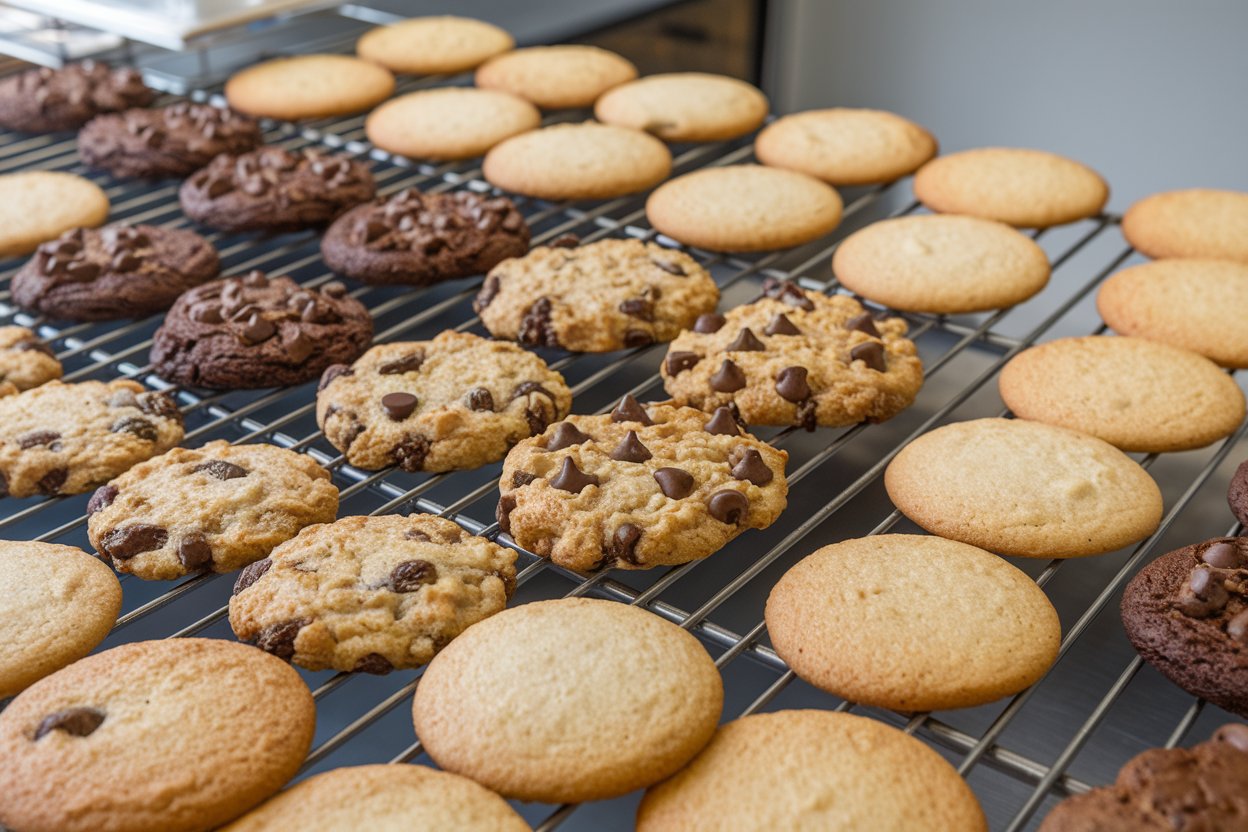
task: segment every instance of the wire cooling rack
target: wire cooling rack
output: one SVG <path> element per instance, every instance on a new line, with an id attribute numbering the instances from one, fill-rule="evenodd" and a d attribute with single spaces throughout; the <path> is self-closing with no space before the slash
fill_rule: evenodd
<path id="1" fill-rule="evenodd" d="M 1013 562 L 1033 576 L 1060 609 L 1064 635 L 1057 664 L 1041 682 L 1016 696 L 984 707 L 936 714 L 900 714 L 857 706 L 815 690 L 796 678 L 769 646 L 761 615 L 767 593 L 781 573 L 820 545 L 861 535 L 917 530 L 894 510 L 881 489 L 884 467 L 906 443 L 937 424 L 1002 414 L 994 376 L 1009 358 L 1042 339 L 1104 331 L 1091 306 L 1096 288 L 1109 274 L 1138 257 L 1119 238 L 1116 217 L 1104 216 L 1034 235 L 1051 257 L 1054 273 L 1048 289 L 1020 307 L 967 317 L 905 315 L 925 365 L 925 385 L 913 407 L 888 423 L 816 431 L 758 428 L 755 433 L 789 452 L 790 507 L 770 530 L 748 533 L 705 561 L 641 572 L 576 574 L 520 550 L 515 603 L 585 594 L 640 606 L 695 633 L 714 657 L 726 681 L 725 720 L 760 711 L 803 706 L 854 712 L 888 722 L 932 745 L 964 775 L 979 797 L 994 829 L 1030 829 L 1059 798 L 1111 780 L 1122 762 L 1146 747 L 1201 740 L 1227 716 L 1180 692 L 1140 662 L 1124 639 L 1115 612 L 1121 587 L 1139 567 L 1170 548 L 1225 533 L 1231 519 L 1221 496 L 1230 471 L 1245 453 L 1244 428 L 1208 449 L 1140 460 L 1161 483 L 1167 510 L 1160 530 L 1133 548 L 1093 559 Z M 325 440 L 314 420 L 314 384 L 279 390 L 212 393 L 170 385 L 150 372 L 147 347 L 161 316 L 135 321 L 77 325 L 32 317 L 11 307 L 9 281 L 20 262 L 0 263 L 0 322 L 32 326 L 65 364 L 67 380 L 129 378 L 176 395 L 185 415 L 189 447 L 215 439 L 272 443 L 304 452 L 331 471 L 343 497 L 340 515 L 427 512 L 450 518 L 469 531 L 515 546 L 493 521 L 499 465 L 441 475 L 355 470 Z M 420 671 L 399 671 L 386 676 L 303 672 L 319 706 L 316 738 L 301 775 L 366 762 L 429 762 L 414 736 L 408 712 Z M 791 278 L 816 291 L 841 292 L 828 267 L 838 240 L 869 221 L 921 211 L 905 182 L 846 192 L 846 220 L 834 235 L 794 251 L 735 257 L 687 248 L 715 277 L 727 308 L 751 300 L 766 277 Z M 208 574 L 160 584 L 122 575 L 125 608 L 102 649 L 132 640 L 195 635 L 233 638 L 225 618 L 233 577 Z M 383 194 L 401 189 L 490 191 L 477 161 L 433 166 L 392 157 L 366 143 L 361 116 L 299 125 L 266 123 L 266 141 L 293 149 L 316 145 L 370 160 Z M 88 175 L 104 187 L 114 207 L 111 220 L 188 227 L 177 204 L 176 182 L 122 182 L 83 168 L 72 137 L 0 135 L 0 174 L 35 168 Z M 377 342 L 426 339 L 447 328 L 485 333 L 470 308 L 480 277 L 420 289 L 352 286 L 375 317 Z M 626 392 L 644 401 L 664 398 L 657 369 L 666 348 L 658 345 L 600 356 L 538 350 L 574 388 L 574 412 L 605 412 Z M 587 241 L 616 235 L 678 245 L 648 227 L 642 195 L 607 201 L 564 204 L 516 198 L 533 229 L 535 246 L 570 232 Z M 228 275 L 259 268 L 315 287 L 334 278 L 320 260 L 316 232 L 266 236 L 208 232 Z M 0 501 L 0 538 L 52 541 L 90 548 L 85 535 L 85 496 Z M 539 829 L 628 829 L 637 794 L 586 806 L 516 806 Z M 674 148 L 675 174 L 706 166 L 753 161 L 749 140 Z M 427 79 L 402 83 L 400 92 L 455 80 Z"/>

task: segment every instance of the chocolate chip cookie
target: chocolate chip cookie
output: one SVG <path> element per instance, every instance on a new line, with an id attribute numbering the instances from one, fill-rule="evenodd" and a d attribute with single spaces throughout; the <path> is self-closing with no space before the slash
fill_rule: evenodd
<path id="1" fill-rule="evenodd" d="M 44 133 L 76 129 L 98 114 L 149 106 L 155 99 L 155 92 L 146 86 L 139 71 L 132 68 L 111 69 L 107 64 L 87 60 L 57 69 L 41 67 L 10 75 L 0 81 L 0 127 L 23 132 Z"/>
<path id="2" fill-rule="evenodd" d="M 258 271 L 210 282 L 181 295 L 154 336 L 150 360 L 164 378 L 184 384 L 213 389 L 233 389 L 290 386 L 314 379 L 332 364 L 353 361 L 363 353 L 372 339 L 372 319 L 363 304 L 348 295 L 345 285 L 331 281 L 318 289 L 304 288 L 286 276 L 270 278 Z"/>
<path id="3" fill-rule="evenodd" d="M 228 231 L 254 230 L 290 231 L 327 224 L 347 209 L 373 198 L 376 186 L 367 165 L 344 156 L 332 156 L 313 149 L 294 152 L 277 147 L 267 147 L 239 155 L 223 154 L 186 180 L 179 189 L 180 204 L 187 216 L 207 226 Z"/>
<path id="4" fill-rule="evenodd" d="M 1237 715 L 1248 716 L 1248 538 L 1215 538 L 1168 553 L 1149 564 L 1126 586 L 1121 603 L 1122 621 L 1128 637 L 1140 655 L 1179 687 Z"/>
<path id="5" fill-rule="evenodd" d="M 258 123 L 253 119 L 223 108 L 183 101 L 158 109 L 134 109 L 98 116 L 84 126 L 78 137 L 79 155 L 88 166 L 107 170 L 117 177 L 158 178 L 186 176 L 204 166 L 220 153 L 243 153 L 261 145 L 262 137 Z"/>
<path id="6" fill-rule="evenodd" d="M 142 385 L 127 379 L 109 382 L 91 381 L 67 384 L 55 380 L 17 395 L 0 398 L 0 496 L 28 497 L 36 494 L 53 495 L 83 493 L 100 485 L 138 463 L 176 446 L 183 438 L 183 418 L 174 400 L 164 393 L 145 391 Z"/>
<path id="7" fill-rule="evenodd" d="M 26 328 L 18 326 L 0 326 L 0 390 L 7 388 L 10 394 L 34 388 L 62 376 L 62 367 L 51 349 L 40 341 L 35 333 Z"/>
<path id="8" fill-rule="evenodd" d="M 466 191 L 427 195 L 409 187 L 391 196 L 352 209 L 332 224 L 322 240 L 322 255 L 327 265 L 337 273 L 368 283 L 422 285 L 483 273 L 504 259 L 526 253 L 531 233 L 522 215 L 510 200 Z"/>
<path id="9" fill-rule="evenodd" d="M 396 465 L 407 471 L 445 471 L 475 468 L 500 459 L 520 440 L 539 434 L 570 411 L 571 393 L 560 374 L 548 368 L 541 358 L 513 344 L 490 341 L 471 334 L 445 331 L 431 341 L 382 344 L 372 348 L 352 366 L 333 365 L 324 374 L 317 396 L 317 420 L 329 441 L 344 454 L 349 464 L 370 471 Z"/>
<path id="10" fill-rule="evenodd" d="M 747 529 L 769 527 L 786 506 L 787 484 L 783 470 L 788 456 L 744 431 L 726 406 L 709 415 L 690 408 L 661 404 L 644 406 L 626 395 L 609 415 L 574 415 L 516 446 L 506 457 L 500 482 L 499 525 L 519 545 L 562 566 L 580 571 L 604 568 L 639 569 L 683 563 L 707 557 Z"/>
<path id="11" fill-rule="evenodd" d="M 167 580 L 203 570 L 226 572 L 239 569 L 268 555 L 275 546 L 295 536 L 305 526 L 335 520 L 339 498 L 328 471 L 304 454 L 270 445 L 232 445 L 221 439 L 197 449 L 177 448 L 138 465 L 97 490 L 87 505 L 90 543 L 119 570 L 150 580 Z"/>
<path id="12" fill-rule="evenodd" d="M 719 290 L 708 272 L 686 253 L 633 239 L 608 239 L 581 246 L 539 247 L 523 257 L 506 260 L 491 270 L 473 306 L 492 335 L 531 345 L 557 347 L 580 352 L 604 352 L 671 340 L 703 314 L 715 311 Z"/>
<path id="13" fill-rule="evenodd" d="M 709 410 L 730 405 L 749 424 L 798 425 L 812 431 L 816 425 L 834 426 L 887 420 L 911 404 L 923 382 L 922 366 L 914 344 L 904 337 L 908 326 L 901 318 L 875 318 L 849 296 L 807 292 L 794 283 L 767 280 L 762 298 L 722 314 L 700 315 L 692 331 L 681 334 L 672 342 L 661 370 L 667 391 L 677 402 Z"/>
<path id="14" fill-rule="evenodd" d="M 230 604 L 230 623 L 237 637 L 305 668 L 378 673 L 421 666 L 467 627 L 502 610 L 515 587 L 515 551 L 463 532 L 456 523 L 429 515 L 395 516 L 346 517 L 334 523 L 312 527 L 274 549 L 269 558 L 249 566 L 238 578 Z"/>
<path id="15" fill-rule="evenodd" d="M 145 316 L 168 308 L 184 292 L 218 275 L 219 255 L 208 241 L 194 232 L 153 226 L 116 224 L 100 229 L 74 229 L 38 247 L 34 256 L 14 275 L 11 286 L 14 300 L 23 308 L 59 319 L 91 321 Z"/>

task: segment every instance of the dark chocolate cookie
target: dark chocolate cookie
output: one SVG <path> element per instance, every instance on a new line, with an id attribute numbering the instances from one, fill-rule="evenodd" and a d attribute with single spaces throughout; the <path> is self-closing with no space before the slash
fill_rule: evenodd
<path id="1" fill-rule="evenodd" d="M 1232 512 L 1242 525 L 1248 526 L 1248 461 L 1244 461 L 1237 469 L 1230 482 L 1228 493 L 1228 503 Z"/>
<path id="2" fill-rule="evenodd" d="M 91 167 L 104 169 L 119 177 L 163 178 L 185 176 L 204 166 L 220 153 L 244 153 L 262 144 L 261 130 L 255 120 L 229 110 L 200 103 L 180 102 L 162 108 L 152 109 L 135 109 L 98 116 L 90 121 L 78 134 L 78 149 L 82 160 Z"/>
<path id="3" fill-rule="evenodd" d="M 1248 538 L 1216 538 L 1165 554 L 1147 566 L 1127 585 L 1120 608 L 1126 633 L 1140 655 L 1181 688 L 1241 716 L 1248 716 Z"/>
<path id="4" fill-rule="evenodd" d="M 505 259 L 526 253 L 531 234 L 520 212 L 509 199 L 462 191 L 440 194 L 424 194 L 409 188 L 367 205 L 356 207 L 335 221 L 322 239 L 322 255 L 327 265 L 336 272 L 367 283 L 423 285 L 483 273 Z"/>
<path id="5" fill-rule="evenodd" d="M 289 231 L 327 224 L 347 209 L 374 198 L 375 184 L 366 164 L 343 157 L 330 156 L 313 149 L 294 152 L 276 147 L 267 147 L 239 155 L 221 155 L 184 182 L 179 192 L 182 209 L 192 219 L 214 228 L 232 231 L 250 230 Z"/>
<path id="6" fill-rule="evenodd" d="M 58 69 L 42 67 L 15 74 L 0 80 L 0 127 L 24 132 L 41 133 L 77 129 L 98 114 L 149 106 L 155 98 L 155 92 L 144 84 L 141 73 L 131 68 L 112 69 L 106 64 L 88 60 Z"/>
<path id="7" fill-rule="evenodd" d="M 169 308 L 180 294 L 218 275 L 218 254 L 209 242 L 194 232 L 146 225 L 131 226 L 118 224 L 99 229 L 73 229 L 55 240 L 42 244 L 12 280 L 13 299 L 23 308 L 55 318 L 71 320 L 107 320 L 143 316 Z"/>
<path id="8" fill-rule="evenodd" d="M 348 296 L 344 285 L 333 281 L 317 289 L 303 288 L 288 277 L 268 278 L 257 270 L 245 276 L 217 280 L 186 292 L 177 300 L 154 337 L 151 360 L 160 376 L 184 384 L 215 389 L 259 388 L 294 385 L 316 378 L 331 364 L 351 363 L 369 347 L 373 330 L 371 317 L 362 303 Z"/>

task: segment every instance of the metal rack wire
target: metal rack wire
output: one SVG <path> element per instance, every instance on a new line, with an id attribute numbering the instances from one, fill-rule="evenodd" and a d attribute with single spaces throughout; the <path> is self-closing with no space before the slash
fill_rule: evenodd
<path id="1" fill-rule="evenodd" d="M 1107 216 L 1035 237 L 1050 249 L 1055 278 L 1047 292 L 1027 304 L 1044 316 L 1014 333 L 1014 309 L 960 318 L 907 315 L 925 363 L 926 385 L 913 409 L 887 424 L 806 433 L 790 428 L 757 432 L 791 454 L 789 481 L 792 488 L 790 508 L 770 530 L 748 534 L 708 560 L 641 573 L 574 574 L 520 550 L 516 604 L 539 598 L 589 594 L 643 607 L 693 632 L 707 645 L 726 679 L 725 719 L 798 702 L 879 717 L 928 742 L 946 755 L 981 795 L 995 829 L 1025 829 L 1046 804 L 1109 778 L 1103 766 L 1091 778 L 1071 773 L 1142 668 L 1133 652 L 1122 672 L 1069 709 L 1054 737 L 1017 746 L 1008 740 L 1031 719 L 1053 676 L 1063 674 L 1080 642 L 1132 574 L 1153 556 L 1191 508 L 1221 498 L 1206 484 L 1219 478 L 1248 426 L 1208 450 L 1186 455 L 1174 477 L 1158 475 L 1170 499 L 1161 529 L 1131 550 L 1091 561 L 1020 563 L 1055 599 L 1069 594 L 1058 664 L 1043 681 L 1005 702 L 953 714 L 895 714 L 866 709 L 805 688 L 767 644 L 761 600 L 780 573 L 823 542 L 890 531 L 907 521 L 888 507 L 879 510 L 881 473 L 903 446 L 928 429 L 986 407 L 1001 413 L 989 382 L 1011 356 L 1068 326 L 1076 309 L 1085 309 L 1101 281 L 1133 256 L 1116 238 L 1116 218 Z M 29 316 L 11 307 L 8 282 L 19 263 L 9 263 L 0 276 L 0 322 L 33 326 L 66 364 L 67 380 L 126 376 L 176 395 L 186 417 L 188 446 L 223 437 L 234 442 L 267 441 L 307 453 L 331 471 L 342 492 L 342 515 L 421 511 L 448 517 L 470 531 L 515 546 L 492 522 L 498 466 L 452 474 L 414 475 L 395 470 L 364 472 L 348 466 L 314 425 L 314 388 L 214 393 L 171 386 L 151 373 L 145 357 L 158 317 L 134 322 L 68 325 Z M 366 761 L 427 762 L 403 711 L 419 681 L 419 671 L 372 677 L 351 674 L 305 673 L 318 704 L 319 731 L 302 773 Z M 846 222 L 836 235 L 795 251 L 740 257 L 689 250 L 716 277 L 727 307 L 750 299 L 763 277 L 789 277 L 816 291 L 841 291 L 827 267 L 838 240 L 858 223 L 918 211 L 903 182 L 847 194 Z M 232 637 L 224 620 L 232 578 L 208 574 L 157 585 L 124 576 L 125 609 L 104 647 L 135 639 L 198 634 Z M 359 117 L 301 125 L 266 124 L 266 141 L 294 148 L 319 145 L 371 160 L 382 192 L 404 188 L 489 190 L 475 162 L 430 166 L 391 157 L 367 144 Z M 72 138 L 0 135 L 0 173 L 33 168 L 71 171 L 99 180 L 113 203 L 112 219 L 184 227 L 173 183 L 117 182 L 82 168 Z M 364 286 L 351 292 L 374 312 L 378 342 L 427 338 L 445 328 L 483 332 L 469 305 L 480 278 L 421 289 Z M 606 411 L 625 391 L 645 400 L 663 397 L 657 366 L 665 349 L 661 345 L 597 356 L 540 351 L 570 380 L 578 412 Z M 642 195 L 594 203 L 558 204 L 518 198 L 538 245 L 571 231 L 585 240 L 628 235 L 675 245 L 646 225 Z M 315 285 L 334 279 L 319 260 L 316 233 L 275 236 L 209 233 L 229 274 L 259 268 Z M 0 503 L 0 537 L 86 545 L 83 496 Z M 633 797 L 595 806 L 517 807 L 540 828 L 628 828 Z M 676 148 L 675 172 L 750 160 L 750 142 Z M 1158 711 L 1171 745 L 1184 741 L 1205 710 L 1187 697 Z M 1074 591 L 1064 577 L 1074 571 L 1085 577 Z M 433 79 L 407 82 L 403 90 L 445 82 Z M 1157 471 L 1160 457 L 1149 456 L 1141 464 Z"/>

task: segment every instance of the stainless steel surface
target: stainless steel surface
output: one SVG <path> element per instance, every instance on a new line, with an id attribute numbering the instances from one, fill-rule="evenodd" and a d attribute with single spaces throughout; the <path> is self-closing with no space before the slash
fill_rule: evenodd
<path id="1" fill-rule="evenodd" d="M 1065 628 L 1060 660 L 1039 684 L 1017 696 L 985 707 L 935 714 L 894 714 L 839 701 L 798 681 L 769 647 L 761 616 L 767 592 L 782 572 L 818 546 L 852 536 L 916 529 L 894 511 L 882 490 L 882 470 L 905 443 L 935 425 L 1002 412 L 994 376 L 1008 358 L 1037 341 L 1102 329 L 1087 323 L 1097 287 L 1108 274 L 1136 259 L 1109 216 L 1035 234 L 1055 265 L 1050 287 L 1019 309 L 958 318 L 908 315 L 926 370 L 926 383 L 914 406 L 889 423 L 813 431 L 761 428 L 757 433 L 790 453 L 791 506 L 771 529 L 746 534 L 707 560 L 670 569 L 578 575 L 521 551 L 515 604 L 565 595 L 592 595 L 637 605 L 687 628 L 702 640 L 725 676 L 725 721 L 754 711 L 796 707 L 837 708 L 886 721 L 928 742 L 959 768 L 980 797 L 994 829 L 1030 828 L 1060 796 L 1111 780 L 1119 765 L 1144 747 L 1200 740 L 1227 716 L 1190 698 L 1141 665 L 1122 635 L 1115 608 L 1122 585 L 1146 561 L 1174 547 L 1225 532 L 1232 522 L 1222 495 L 1234 464 L 1245 455 L 1244 428 L 1206 450 L 1142 459 L 1162 486 L 1167 512 L 1161 530 L 1134 548 L 1102 557 L 1069 561 L 1012 561 L 1035 578 L 1057 605 Z M 10 307 L 7 283 L 18 263 L 9 262 L 0 273 L 0 321 L 34 325 L 65 362 L 69 380 L 125 376 L 176 394 L 186 414 L 189 446 L 220 438 L 235 442 L 268 441 L 306 452 L 332 471 L 343 497 L 341 514 L 430 511 L 512 546 L 493 521 L 498 465 L 442 476 L 353 470 L 324 439 L 313 418 L 314 385 L 282 390 L 219 393 L 171 387 L 150 372 L 146 348 L 159 319 L 87 325 L 34 319 Z M 318 732 L 303 774 L 361 762 L 428 762 L 413 735 L 408 709 L 420 672 L 397 672 L 384 677 L 304 672 L 318 702 Z M 828 263 L 839 238 L 876 218 L 919 211 L 905 182 L 846 193 L 846 222 L 833 236 L 795 251 L 739 257 L 689 250 L 717 278 L 726 308 L 750 300 L 765 277 L 793 277 L 812 289 L 837 292 Z M 104 647 L 138 639 L 198 635 L 233 638 L 224 619 L 232 576 L 203 575 L 174 583 L 148 583 L 126 576 L 124 612 Z M 393 158 L 367 144 L 359 117 L 300 125 L 266 124 L 266 140 L 294 148 L 315 144 L 370 158 L 384 193 L 404 188 L 489 190 L 475 162 L 433 166 Z M 0 170 L 55 169 L 89 175 L 108 190 L 115 220 L 187 226 L 176 203 L 176 183 L 119 182 L 82 168 L 71 138 L 1 135 Z M 425 339 L 446 328 L 483 332 L 469 305 L 480 277 L 423 289 L 356 287 L 353 292 L 374 311 L 378 341 Z M 658 346 L 599 356 L 540 351 L 574 386 L 576 412 L 602 412 L 627 391 L 645 400 L 664 397 L 656 369 L 665 349 Z M 568 231 L 590 239 L 626 235 L 675 245 L 647 225 L 642 195 L 603 202 L 562 204 L 518 198 L 540 244 Z M 315 285 L 333 279 L 320 261 L 314 232 L 276 236 L 210 233 L 230 274 L 257 268 Z M 87 547 L 83 497 L 0 501 L 0 537 L 56 541 Z M 638 795 L 585 806 L 518 806 L 540 828 L 629 829 Z M 677 171 L 751 160 L 749 140 L 675 149 Z"/>

